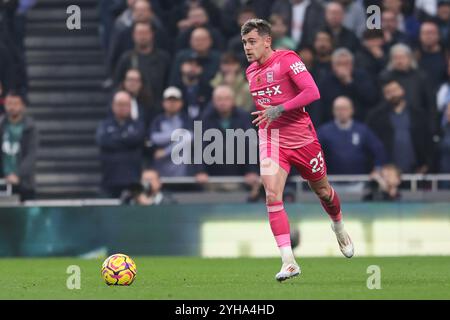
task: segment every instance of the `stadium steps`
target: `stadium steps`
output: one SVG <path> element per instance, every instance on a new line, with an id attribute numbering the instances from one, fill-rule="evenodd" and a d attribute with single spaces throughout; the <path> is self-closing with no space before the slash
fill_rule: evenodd
<path id="1" fill-rule="evenodd" d="M 39 147 L 37 158 L 37 195 L 38 199 L 83 198 L 97 197 L 99 190 L 100 174 L 99 151 L 95 143 L 95 133 L 98 123 L 108 112 L 107 106 L 110 96 L 101 87 L 103 81 L 106 77 L 104 63 L 104 54 L 100 47 L 100 39 L 98 35 L 98 0 L 40 0 L 37 4 L 27 15 L 27 30 L 25 39 L 27 67 L 29 79 L 29 113 L 34 119 L 40 133 Z M 81 30 L 68 30 L 66 24 L 68 5 L 77 4 L 81 9 Z"/>

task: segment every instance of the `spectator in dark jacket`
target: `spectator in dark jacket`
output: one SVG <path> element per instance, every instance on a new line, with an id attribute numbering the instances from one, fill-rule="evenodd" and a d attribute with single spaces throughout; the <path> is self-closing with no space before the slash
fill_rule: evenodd
<path id="1" fill-rule="evenodd" d="M 199 59 L 195 56 L 191 56 L 182 62 L 180 68 L 181 77 L 180 82 L 175 82 L 175 87 L 181 88 L 186 113 L 193 120 L 198 119 L 209 101 L 211 94 L 211 86 L 202 76 L 203 72 L 203 68 Z"/>
<path id="2" fill-rule="evenodd" d="M 325 24 L 324 10 L 322 4 L 316 0 L 276 0 L 272 7 L 272 13 L 278 14 L 282 16 L 290 28 L 289 36 L 298 44 L 299 48 L 312 45 L 314 36 Z M 298 12 L 297 15 L 293 13 Z"/>
<path id="3" fill-rule="evenodd" d="M 364 120 L 368 111 L 376 104 L 378 97 L 377 91 L 368 74 L 363 70 L 354 68 L 354 60 L 353 55 L 347 48 L 341 48 L 334 51 L 332 58 L 332 73 L 323 79 L 319 85 L 320 90 L 322 97 L 318 104 L 322 113 L 322 121 L 328 121 L 332 119 L 332 105 L 335 98 L 342 95 L 350 97 L 354 103 L 355 111 L 355 119 L 360 120 Z"/>
<path id="4" fill-rule="evenodd" d="M 407 36 L 404 32 L 400 31 L 398 27 L 399 26 L 398 19 L 397 15 L 393 11 L 385 10 L 382 14 L 381 20 L 382 28 L 385 44 L 385 51 L 389 51 L 392 46 L 398 43 L 402 43 L 409 44 L 410 42 Z"/>
<path id="5" fill-rule="evenodd" d="M 387 58 L 387 54 L 384 49 L 384 43 L 383 31 L 376 29 L 369 29 L 363 32 L 362 39 L 362 45 L 358 51 L 355 56 L 355 63 L 356 67 L 366 70 L 371 77 L 374 84 L 378 81 L 379 75 L 385 68 L 388 60 Z"/>
<path id="6" fill-rule="evenodd" d="M 121 30 L 113 34 L 110 41 L 110 46 L 108 51 L 107 64 L 112 77 L 120 57 L 127 51 L 133 49 L 134 45 L 133 40 L 133 26 L 135 24 L 141 22 L 152 24 L 154 32 L 154 46 L 161 49 L 170 51 L 171 47 L 167 33 L 162 24 L 159 24 L 157 18 L 153 12 L 149 3 L 147 0 L 136 0 L 136 1 L 133 7 L 133 25 L 124 28 Z"/>
<path id="7" fill-rule="evenodd" d="M 190 44 L 190 49 L 185 49 L 177 53 L 172 68 L 170 79 L 170 85 L 176 86 L 179 85 L 181 76 L 180 67 L 183 62 L 193 56 L 195 56 L 200 63 L 203 69 L 202 80 L 208 82 L 214 77 L 219 68 L 220 62 L 220 52 L 212 48 L 212 39 L 209 30 L 200 26 L 191 33 Z"/>
<path id="8" fill-rule="evenodd" d="M 210 129 L 219 130 L 222 138 L 222 145 L 218 144 L 217 141 L 212 142 L 222 149 L 213 154 L 214 159 L 205 159 L 202 167 L 198 169 L 197 180 L 204 181 L 207 176 L 245 176 L 246 182 L 251 185 L 259 181 L 258 173 L 258 169 L 256 161 L 251 164 L 251 156 L 255 156 L 249 152 L 256 152 L 257 148 L 256 141 L 251 139 L 252 133 L 257 134 L 253 128 L 250 114 L 235 106 L 234 94 L 232 88 L 226 85 L 218 85 L 213 92 L 212 106 L 205 111 L 201 119 L 203 133 Z M 234 138 L 232 142 L 227 139 L 226 129 L 242 129 L 242 135 Z M 240 144 L 237 142 L 241 139 L 250 140 L 241 145 L 244 149 L 239 149 Z M 211 148 L 211 145 L 204 143 L 204 155 L 208 155 L 205 151 L 207 147 Z M 249 138 L 245 138 L 244 133 L 249 130 Z M 232 159 L 232 164 L 227 164 L 229 159 Z M 213 163 L 208 163 L 208 160 L 214 160 Z M 234 157 L 230 158 L 230 152 Z M 216 156 L 221 153 L 222 157 Z"/>
<path id="9" fill-rule="evenodd" d="M 405 98 L 414 108 L 424 110 L 429 123 L 428 124 L 434 132 L 435 114 L 436 114 L 435 97 L 433 94 L 430 83 L 423 71 L 419 69 L 416 61 L 414 58 L 410 48 L 404 44 L 397 44 L 391 47 L 389 61 L 386 70 L 381 73 L 380 76 L 381 82 L 385 82 L 388 80 L 395 80 L 399 82 L 405 92 Z"/>
<path id="10" fill-rule="evenodd" d="M 341 3 L 335 2 L 331 2 L 326 5 L 325 14 L 326 25 L 325 28 L 333 37 L 333 41 L 336 48 L 344 47 L 348 49 L 353 52 L 356 52 L 360 45 L 357 37 L 352 31 L 348 29 L 343 25 L 344 21 L 344 9 Z"/>
<path id="11" fill-rule="evenodd" d="M 139 69 L 144 78 L 147 88 L 151 93 L 155 100 L 155 104 L 160 104 L 160 98 L 167 82 L 171 64 L 170 55 L 165 51 L 155 47 L 154 40 L 154 33 L 152 25 L 148 21 L 134 24 L 133 39 L 135 46 L 134 50 L 127 51 L 121 58 L 115 72 L 115 79 L 116 85 L 123 80 L 128 69 L 133 68 Z"/>
<path id="12" fill-rule="evenodd" d="M 421 109 L 416 108 L 405 99 L 405 91 L 399 82 L 394 80 L 390 80 L 383 85 L 383 94 L 386 101 L 368 115 L 368 125 L 382 141 L 388 155 L 388 160 L 396 165 L 405 173 L 427 173 L 432 162 L 432 150 L 431 136 L 425 112 Z"/>
<path id="13" fill-rule="evenodd" d="M 38 141 L 38 133 L 33 121 L 25 112 L 26 106 L 24 99 L 20 96 L 12 93 L 7 95 L 5 102 L 6 115 L 0 119 L 0 136 L 2 149 L 0 160 L 0 176 L 4 178 L 8 184 L 12 184 L 13 188 L 13 192 L 19 194 L 21 201 L 32 199 L 35 197 L 35 167 L 37 155 Z"/>
<path id="14" fill-rule="evenodd" d="M 449 103 L 444 113 L 442 125 L 442 132 L 440 146 L 439 173 L 450 173 L 450 103 Z M 446 184 L 450 186 L 450 185 L 450 184 Z"/>
<path id="15" fill-rule="evenodd" d="M 164 112 L 156 117 L 152 123 L 149 136 L 151 145 L 154 150 L 151 165 L 161 176 L 166 177 L 187 176 L 191 174 L 190 170 L 191 148 L 193 125 L 192 121 L 183 110 L 183 101 L 182 92 L 177 87 L 168 87 L 163 94 L 163 104 Z M 173 134 L 177 134 L 178 140 L 172 140 Z M 172 155 L 176 147 L 178 152 Z M 174 156 L 180 158 L 174 159 Z"/>
<path id="16" fill-rule="evenodd" d="M 440 84 L 446 80 L 446 72 L 447 66 L 445 50 L 442 47 L 440 43 L 440 38 L 438 26 L 433 22 L 425 22 L 421 24 L 419 39 L 419 48 L 415 52 L 419 67 L 426 73 L 428 83 L 429 81 L 434 96 L 439 88 Z"/>
<path id="17" fill-rule="evenodd" d="M 138 120 L 142 122 L 147 130 L 151 122 L 162 109 L 155 103 L 151 92 L 146 88 L 145 88 L 141 72 L 137 69 L 129 69 L 126 74 L 125 78 L 120 87 L 120 89 L 128 92 L 132 98 L 132 102 L 131 117 L 134 120 Z"/>
<path id="18" fill-rule="evenodd" d="M 209 30 L 212 40 L 212 48 L 219 50 L 222 50 L 224 47 L 225 41 L 223 36 L 221 32 L 209 23 L 209 17 L 206 11 L 203 7 L 199 6 L 200 7 L 193 7 L 189 9 L 187 19 L 191 20 L 191 26 L 185 30 L 179 33 L 176 39 L 175 50 L 178 51 L 189 48 L 189 44 L 192 32 L 199 27 L 203 27 Z"/>
<path id="19" fill-rule="evenodd" d="M 331 174 L 367 174 L 371 172 L 376 168 L 380 168 L 386 161 L 386 156 L 383 144 L 372 131 L 365 124 L 352 119 L 353 107 L 352 102 L 349 98 L 341 96 L 335 99 L 333 107 L 334 120 L 318 128 L 318 137 L 323 148 L 325 156 L 327 160 L 327 171 Z"/>
<path id="20" fill-rule="evenodd" d="M 140 121 L 131 120 L 131 97 L 126 91 L 120 91 L 115 94 L 112 105 L 113 115 L 100 123 L 97 129 L 96 138 L 97 143 L 100 148 L 100 156 L 102 167 L 102 188 L 105 196 L 116 198 L 120 197 L 122 192 L 128 188 L 131 184 L 139 182 L 142 168 L 142 153 L 145 133 L 144 126 Z"/>

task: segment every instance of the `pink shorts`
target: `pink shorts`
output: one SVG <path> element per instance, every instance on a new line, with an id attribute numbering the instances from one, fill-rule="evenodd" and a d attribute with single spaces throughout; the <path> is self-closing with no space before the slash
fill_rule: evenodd
<path id="1" fill-rule="evenodd" d="M 303 179 L 310 181 L 317 181 L 326 176 L 326 165 L 322 149 L 320 143 L 316 140 L 302 147 L 295 149 L 291 149 L 280 147 L 278 148 L 274 146 L 271 148 L 267 148 L 267 144 L 260 144 L 259 148 L 261 168 L 266 167 L 263 160 L 269 158 L 288 173 L 289 173 L 292 165 L 298 170 Z M 273 171 L 267 171 L 264 173 L 264 169 L 261 169 L 261 174 L 273 174 Z"/>

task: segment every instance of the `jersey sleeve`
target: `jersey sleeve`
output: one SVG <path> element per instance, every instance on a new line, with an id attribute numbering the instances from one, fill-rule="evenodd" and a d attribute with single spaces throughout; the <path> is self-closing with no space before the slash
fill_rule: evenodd
<path id="1" fill-rule="evenodd" d="M 285 110 L 287 111 L 299 108 L 302 108 L 319 99 L 320 99 L 320 94 L 316 84 L 314 80 L 304 64 L 301 60 L 299 56 L 293 52 L 289 52 L 283 59 L 282 65 L 284 70 L 288 75 L 290 79 L 300 91 L 295 97 L 288 101 L 283 104 Z"/>

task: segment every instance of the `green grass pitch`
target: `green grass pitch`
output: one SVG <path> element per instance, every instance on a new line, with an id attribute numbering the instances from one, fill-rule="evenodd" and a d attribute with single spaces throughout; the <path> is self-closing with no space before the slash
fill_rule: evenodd
<path id="1" fill-rule="evenodd" d="M 137 278 L 130 287 L 108 287 L 100 277 L 100 268 L 102 261 L 71 258 L 23 259 L 0 259 L 2 274 L 0 278 L 0 299 L 450 299 L 450 257 L 428 257 L 344 258 L 302 258 L 298 260 L 303 271 L 300 276 L 281 283 L 275 282 L 274 277 L 280 266 L 279 259 L 256 259 L 250 258 L 228 259 L 209 259 L 173 257 L 169 258 L 155 257 L 133 257 L 137 265 Z M 81 290 L 67 290 L 66 281 L 69 276 L 66 272 L 68 265 L 78 265 L 81 269 Z M 368 276 L 367 269 L 369 265 L 378 265 L 381 270 L 381 289 L 369 290 L 366 285 Z"/>

